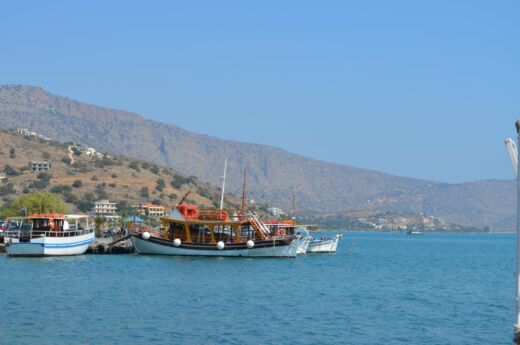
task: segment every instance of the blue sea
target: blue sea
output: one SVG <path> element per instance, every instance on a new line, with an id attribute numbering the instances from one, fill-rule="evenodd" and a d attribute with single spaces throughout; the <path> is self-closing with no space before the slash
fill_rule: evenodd
<path id="1" fill-rule="evenodd" d="M 434 345 L 489 344 L 511 344 L 514 319 L 514 234 L 426 234 L 422 236 L 408 236 L 396 233 L 345 233 L 336 254 L 313 254 L 291 259 L 204 258 L 122 255 L 90 255 L 56 258 L 0 258 L 0 344 L 386 344 L 430 344 Z"/>

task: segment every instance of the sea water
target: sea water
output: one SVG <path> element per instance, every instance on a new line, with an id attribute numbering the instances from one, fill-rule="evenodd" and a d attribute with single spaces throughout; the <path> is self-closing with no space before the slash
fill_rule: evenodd
<path id="1" fill-rule="evenodd" d="M 422 236 L 408 236 L 396 233 L 345 233 L 336 254 L 310 254 L 291 259 L 206 258 L 128 255 L 86 255 L 74 257 L 46 258 L 0 258 L 0 344 L 387 344 L 433 344 L 437 345 L 486 344 L 511 344 L 514 319 L 514 234 L 426 234 Z"/>

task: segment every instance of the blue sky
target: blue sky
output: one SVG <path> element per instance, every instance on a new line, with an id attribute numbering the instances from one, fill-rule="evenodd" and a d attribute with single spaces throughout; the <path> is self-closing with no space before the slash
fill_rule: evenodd
<path id="1" fill-rule="evenodd" d="M 52 92 L 94 104 L 136 112 L 148 118 L 178 125 L 189 130 L 235 140 L 273 145 L 313 158 L 378 170 L 399 175 L 449 182 L 459 182 L 492 178 L 513 178 L 502 141 L 504 137 L 515 135 L 513 123 L 520 115 L 520 3 L 516 1 L 222 1 L 84 1 L 4 1 L 0 2 L 0 84 L 28 84 L 40 86 Z"/>

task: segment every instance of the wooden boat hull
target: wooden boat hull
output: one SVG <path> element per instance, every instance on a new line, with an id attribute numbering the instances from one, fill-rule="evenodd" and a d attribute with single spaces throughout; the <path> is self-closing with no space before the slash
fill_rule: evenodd
<path id="1" fill-rule="evenodd" d="M 191 256 L 205 256 L 228 257 L 296 257 L 297 253 L 298 243 L 298 239 L 277 239 L 260 241 L 256 241 L 253 248 L 248 248 L 246 243 L 226 243 L 224 249 L 218 249 L 216 244 L 202 243 L 182 243 L 178 246 L 174 245 L 173 241 L 155 237 L 151 237 L 145 240 L 139 235 L 133 235 L 131 239 L 135 249 L 138 254 L 164 255 Z"/>

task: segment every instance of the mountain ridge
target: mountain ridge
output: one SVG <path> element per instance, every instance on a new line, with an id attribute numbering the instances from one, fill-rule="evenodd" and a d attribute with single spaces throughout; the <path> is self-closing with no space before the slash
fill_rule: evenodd
<path id="1" fill-rule="evenodd" d="M 1 127 L 14 128 L 23 127 L 33 129 L 57 140 L 81 142 L 99 149 L 153 162 L 171 167 L 182 173 L 195 176 L 216 186 L 222 173 L 224 156 L 229 158 L 228 172 L 230 192 L 240 193 L 243 168 L 247 167 L 251 198 L 288 208 L 290 204 L 290 194 L 294 187 L 298 202 L 298 209 L 302 212 L 344 212 L 348 210 L 367 209 L 386 211 L 396 211 L 425 212 L 457 223 L 474 226 L 510 229 L 514 226 L 514 182 L 505 180 L 484 180 L 453 184 L 399 176 L 337 163 L 331 163 L 292 153 L 284 149 L 262 144 L 246 143 L 188 131 L 178 126 L 154 121 L 134 113 L 83 103 L 66 97 L 53 95 L 43 89 L 30 86 L 11 85 L 0 87 L 0 117 Z"/>

